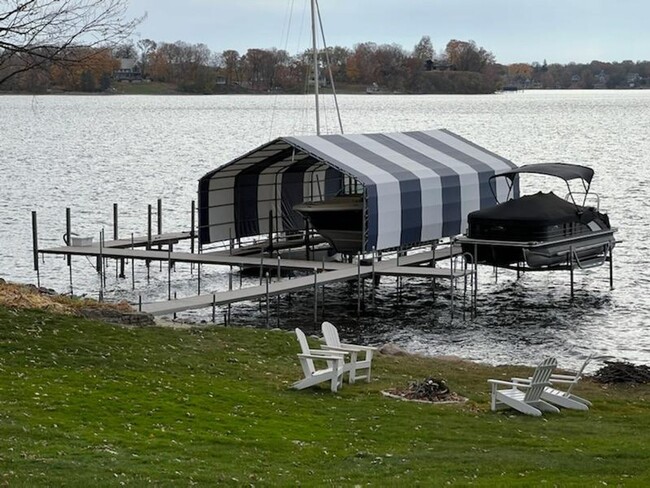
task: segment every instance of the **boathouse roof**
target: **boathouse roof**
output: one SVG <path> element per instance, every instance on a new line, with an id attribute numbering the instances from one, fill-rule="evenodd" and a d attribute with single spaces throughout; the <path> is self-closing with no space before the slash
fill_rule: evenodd
<path id="1" fill-rule="evenodd" d="M 507 196 L 507 184 L 496 179 L 494 192 L 490 186 L 489 177 L 516 167 L 512 162 L 445 129 L 427 131 L 392 133 L 280 137 L 204 175 L 199 182 L 199 240 L 204 244 L 236 238 L 266 235 L 271 227 L 276 232 L 304 229 L 304 218 L 292 208 L 303 201 L 320 201 L 344 191 L 363 194 L 365 207 L 363 251 L 369 251 L 411 246 L 464 233 L 467 223 L 467 216 L 470 212 L 496 204 L 495 195 L 503 201 Z"/>

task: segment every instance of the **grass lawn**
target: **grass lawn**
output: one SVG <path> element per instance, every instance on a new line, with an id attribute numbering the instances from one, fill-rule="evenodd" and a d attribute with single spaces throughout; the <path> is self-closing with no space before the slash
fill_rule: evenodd
<path id="1" fill-rule="evenodd" d="M 124 328 L 51 313 L 0 307 L 0 485 L 33 486 L 207 485 L 212 486 L 438 486 L 443 485 L 646 486 L 650 485 L 650 386 L 603 386 L 584 380 L 577 392 L 595 402 L 589 413 L 567 411 L 537 419 L 508 411 L 490 412 L 487 378 L 506 378 L 531 371 L 521 367 L 492 367 L 451 360 L 377 356 L 372 383 L 346 384 L 339 394 L 332 394 L 326 385 L 297 392 L 288 387 L 301 376 L 296 337 L 288 332 L 231 328 Z M 412 403 L 382 397 L 379 391 L 430 376 L 444 377 L 453 390 L 471 399 L 464 405 L 436 405 Z"/>

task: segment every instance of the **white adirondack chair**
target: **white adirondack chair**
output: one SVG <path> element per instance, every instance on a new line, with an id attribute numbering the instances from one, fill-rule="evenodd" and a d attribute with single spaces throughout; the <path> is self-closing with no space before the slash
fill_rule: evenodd
<path id="1" fill-rule="evenodd" d="M 344 371 L 349 373 L 349 383 L 354 383 L 358 379 L 365 379 L 370 383 L 371 375 L 371 366 L 373 354 L 378 348 L 367 346 L 341 343 L 339 336 L 338 331 L 334 325 L 328 322 L 322 322 L 322 331 L 325 342 L 321 347 L 328 351 L 344 352 L 349 353 L 349 361 L 344 363 Z M 358 372 L 365 370 L 365 374 L 358 375 Z M 363 355 L 362 360 L 359 356 L 359 353 Z"/>
<path id="2" fill-rule="evenodd" d="M 331 381 L 331 391 L 336 392 L 338 388 L 342 386 L 343 369 L 345 353 L 325 350 L 314 350 L 310 349 L 305 335 L 300 328 L 296 328 L 295 332 L 302 351 L 298 354 L 305 378 L 294 383 L 292 387 L 296 389 L 304 389 L 326 381 Z M 326 362 L 328 367 L 322 369 L 316 369 L 314 360 Z"/>
<path id="3" fill-rule="evenodd" d="M 545 388 L 542 394 L 542 399 L 564 408 L 580 410 L 587 410 L 593 403 L 572 393 L 572 389 L 582 377 L 586 368 L 591 361 L 605 360 L 614 358 L 613 356 L 603 355 L 596 355 L 592 353 L 586 359 L 579 370 L 574 375 L 556 374 L 552 374 L 550 379 L 551 385 Z M 567 390 L 561 390 L 554 387 L 557 384 L 568 385 Z"/>
<path id="4" fill-rule="evenodd" d="M 490 379 L 488 381 L 491 385 L 491 410 L 495 410 L 509 407 L 517 410 L 525 414 L 536 416 L 541 416 L 543 411 L 559 413 L 559 409 L 543 400 L 541 397 L 545 387 L 550 385 L 550 379 L 553 369 L 557 366 L 557 362 L 555 358 L 547 358 L 538 365 L 533 374 L 530 381 L 524 382 L 519 382 Z M 498 385 L 502 385 L 511 386 L 507 389 L 498 389 Z"/>

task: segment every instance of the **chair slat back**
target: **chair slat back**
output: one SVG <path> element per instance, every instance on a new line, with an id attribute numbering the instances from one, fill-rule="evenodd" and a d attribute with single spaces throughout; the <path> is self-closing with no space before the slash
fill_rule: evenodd
<path id="1" fill-rule="evenodd" d="M 538 365 L 533 374 L 530 385 L 530 388 L 528 388 L 524 397 L 524 402 L 532 402 L 539 401 L 543 392 L 545 387 L 549 384 L 549 380 L 553 371 L 557 365 L 557 360 L 554 358 L 547 358 Z"/>
<path id="2" fill-rule="evenodd" d="M 322 323 L 322 331 L 326 344 L 331 347 L 341 347 L 341 344 L 337 329 L 334 325 L 326 321 Z"/>
<path id="3" fill-rule="evenodd" d="M 310 349 L 308 344 L 307 339 L 303 331 L 299 328 L 295 328 L 295 332 L 300 345 L 302 354 L 310 354 Z M 313 360 L 310 358 L 304 358 L 304 363 L 307 365 L 309 374 L 314 374 L 315 370 L 315 366 Z M 307 374 L 307 371 L 304 372 Z"/>

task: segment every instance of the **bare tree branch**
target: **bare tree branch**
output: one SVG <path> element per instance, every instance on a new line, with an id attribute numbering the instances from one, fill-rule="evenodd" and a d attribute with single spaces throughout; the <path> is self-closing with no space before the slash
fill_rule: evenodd
<path id="1" fill-rule="evenodd" d="M 130 19 L 125 16 L 129 0 L 0 0 L 0 85 L 18 74 L 53 63 L 76 63 L 83 62 L 83 57 L 78 55 L 75 48 L 86 48 L 109 47 L 116 45 L 128 38 L 144 17 Z"/>

